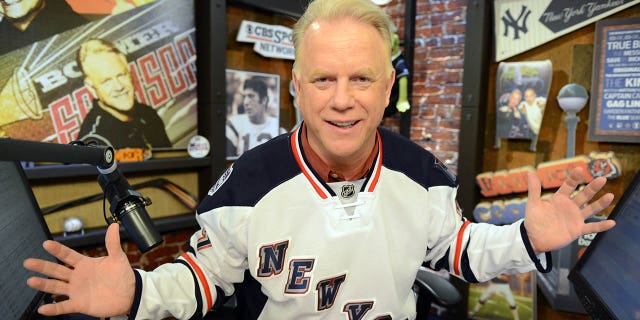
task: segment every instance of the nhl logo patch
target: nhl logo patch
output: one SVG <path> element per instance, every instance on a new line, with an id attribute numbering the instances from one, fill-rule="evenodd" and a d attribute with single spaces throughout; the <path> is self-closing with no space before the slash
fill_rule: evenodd
<path id="1" fill-rule="evenodd" d="M 355 194 L 355 185 L 353 184 L 346 184 L 342 186 L 341 191 L 341 197 L 344 198 L 350 198 L 354 196 Z"/>

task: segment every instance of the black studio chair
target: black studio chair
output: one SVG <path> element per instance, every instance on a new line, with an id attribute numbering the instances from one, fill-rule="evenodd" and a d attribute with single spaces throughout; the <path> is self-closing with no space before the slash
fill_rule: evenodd
<path id="1" fill-rule="evenodd" d="M 418 271 L 414 285 L 414 287 L 418 294 L 417 299 L 417 313 L 416 320 L 424 320 L 429 319 L 429 315 L 432 303 L 437 305 L 446 309 L 446 319 L 457 319 L 461 316 L 457 312 L 462 301 L 462 296 L 456 287 L 443 277 L 423 267 L 421 267 Z"/>

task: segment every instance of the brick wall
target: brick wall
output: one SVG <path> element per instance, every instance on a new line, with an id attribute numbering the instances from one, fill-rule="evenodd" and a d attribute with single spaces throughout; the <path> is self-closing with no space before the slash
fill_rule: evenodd
<path id="1" fill-rule="evenodd" d="M 416 2 L 414 66 L 412 73 L 413 83 L 411 105 L 411 126 L 410 133 L 411 139 L 433 153 L 453 171 L 457 171 L 458 161 L 459 137 L 464 49 L 467 0 L 430 0 Z M 163 245 L 144 254 L 140 254 L 135 245 L 124 242 L 123 247 L 128 254 L 133 267 L 147 270 L 151 270 L 163 263 L 172 261 L 186 249 L 185 243 L 195 230 L 185 230 L 165 235 Z M 383 8 L 391 17 L 398 30 L 398 34 L 404 43 L 405 0 L 394 0 Z M 384 120 L 384 126 L 398 132 L 399 115 Z M 104 247 L 86 249 L 83 253 L 93 256 L 107 255 Z"/>
<path id="2" fill-rule="evenodd" d="M 126 252 L 131 265 L 134 268 L 150 271 L 162 264 L 172 262 L 181 254 L 186 251 L 186 243 L 190 237 L 196 230 L 187 229 L 163 235 L 163 243 L 159 246 L 143 254 L 138 249 L 136 245 L 127 241 L 122 241 L 122 249 Z M 103 245 L 98 247 L 87 248 L 80 250 L 82 254 L 94 257 L 107 256 L 107 251 Z"/>
<path id="3" fill-rule="evenodd" d="M 414 53 L 412 76 L 413 81 L 411 105 L 411 119 L 410 138 L 417 143 L 433 153 L 453 171 L 457 171 L 462 84 L 467 0 L 430 0 L 416 2 Z M 384 7 L 398 28 L 398 34 L 404 43 L 404 28 L 405 0 L 395 0 Z M 399 115 L 385 119 L 384 126 L 398 131 Z"/>

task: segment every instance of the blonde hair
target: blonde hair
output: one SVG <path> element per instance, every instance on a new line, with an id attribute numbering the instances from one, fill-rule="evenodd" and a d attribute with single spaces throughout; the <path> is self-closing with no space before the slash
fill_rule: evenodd
<path id="1" fill-rule="evenodd" d="M 370 0 L 315 0 L 310 3 L 305 12 L 293 27 L 293 42 L 295 50 L 295 58 L 293 69 L 296 70 L 296 62 L 299 58 L 299 48 L 306 31 L 313 22 L 321 20 L 330 20 L 348 17 L 362 23 L 370 25 L 376 29 L 382 37 L 387 49 L 387 54 L 390 55 L 392 50 L 392 38 L 394 26 L 389 17 L 382 9 Z"/>
<path id="2" fill-rule="evenodd" d="M 96 54 L 105 53 L 111 53 L 118 54 L 124 62 L 126 64 L 127 64 L 125 55 L 112 43 L 106 40 L 95 38 L 91 38 L 80 45 L 80 46 L 77 52 L 77 59 L 78 65 L 83 73 L 85 72 L 83 65 L 86 60 L 88 56 Z"/>

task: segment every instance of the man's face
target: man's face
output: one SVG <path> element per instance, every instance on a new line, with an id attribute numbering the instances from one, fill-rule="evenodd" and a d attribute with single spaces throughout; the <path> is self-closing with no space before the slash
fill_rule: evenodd
<path id="1" fill-rule="evenodd" d="M 267 98 L 261 99 L 257 92 L 250 88 L 245 88 L 243 94 L 243 104 L 245 112 L 250 118 L 262 116 L 266 111 L 266 106 Z"/>
<path id="2" fill-rule="evenodd" d="M 308 139 L 311 146 L 325 162 L 329 163 L 351 159 L 356 160 L 365 159 L 370 153 L 375 142 L 375 133 L 388 103 L 391 89 L 394 79 L 394 72 L 390 65 L 390 53 L 381 36 L 372 26 L 346 18 L 336 20 L 315 22 L 310 26 L 301 42 L 300 53 L 293 76 L 297 94 L 296 98 L 307 128 Z"/>
<path id="3" fill-rule="evenodd" d="M 522 95 L 520 91 L 519 90 L 515 90 L 510 94 L 508 105 L 513 108 L 517 106 L 521 101 Z"/>
<path id="4" fill-rule="evenodd" d="M 134 102 L 134 88 L 132 80 L 126 60 L 124 56 L 119 54 L 108 52 L 91 55 L 87 57 L 83 65 L 85 73 L 85 82 L 94 92 L 95 97 L 99 100 L 99 104 L 108 111 L 128 111 L 132 109 Z"/>
<path id="5" fill-rule="evenodd" d="M 535 92 L 532 90 L 526 90 L 525 93 L 525 98 L 526 102 L 530 105 L 532 105 L 535 100 L 536 96 Z"/>
<path id="6" fill-rule="evenodd" d="M 18 19 L 22 18 L 26 16 L 31 12 L 39 8 L 44 0 L 0 0 L 1 12 L 3 11 L 5 16 L 9 19 Z"/>

